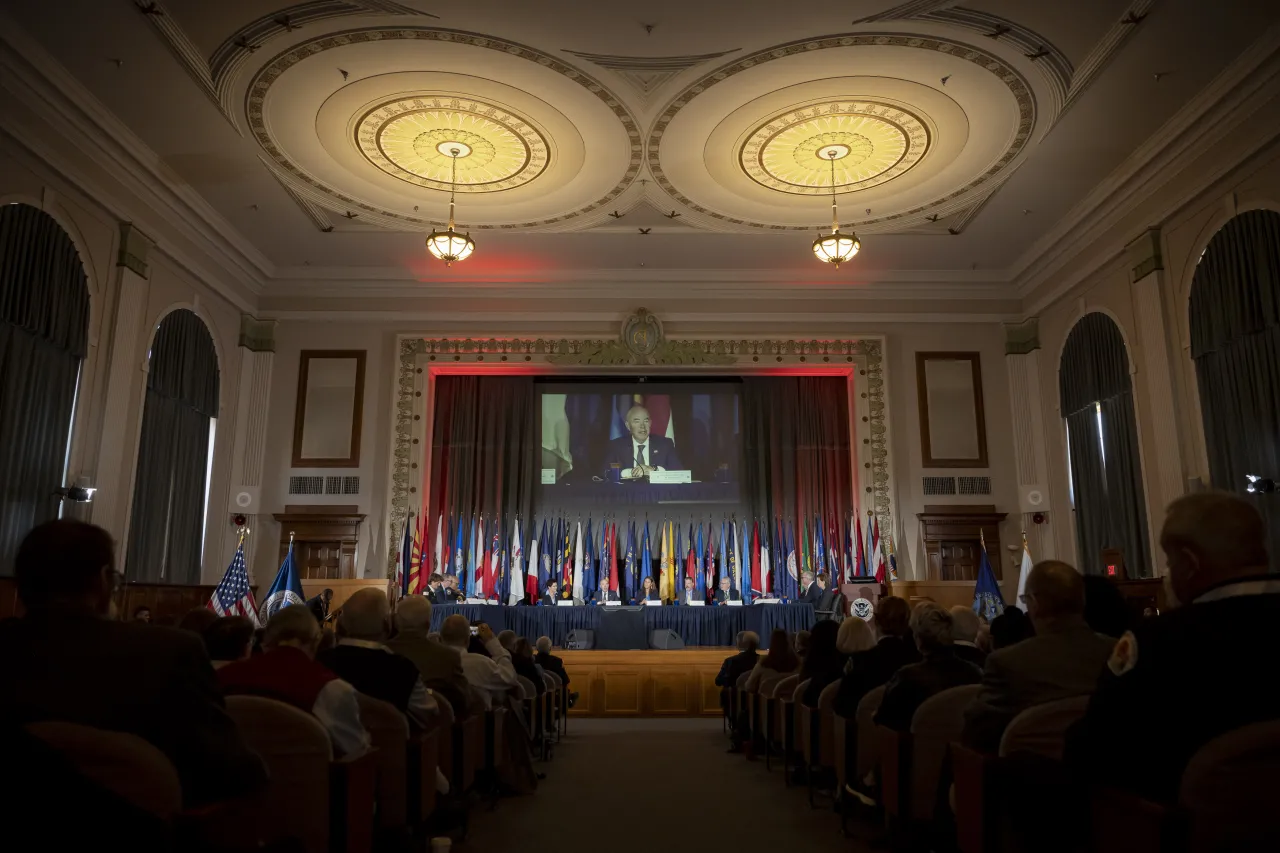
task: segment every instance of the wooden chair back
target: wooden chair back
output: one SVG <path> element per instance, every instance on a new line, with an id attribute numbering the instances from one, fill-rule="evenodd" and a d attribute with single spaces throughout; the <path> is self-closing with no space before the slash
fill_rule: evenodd
<path id="1" fill-rule="evenodd" d="M 1066 730 L 1084 715 L 1090 696 L 1083 695 L 1032 706 L 1015 716 L 1003 733 L 999 747 L 999 755 L 1003 757 L 1015 753 L 1030 753 L 1058 760 L 1062 758 Z"/>
<path id="2" fill-rule="evenodd" d="M 914 714 L 911 725 L 912 745 L 909 783 L 911 792 L 910 814 L 913 819 L 927 821 L 932 819 L 942 783 L 947 770 L 949 745 L 961 737 L 964 727 L 964 712 L 981 689 L 981 685 L 974 684 L 955 687 L 942 691 L 923 702 Z"/>
<path id="3" fill-rule="evenodd" d="M 875 725 L 875 734 L 880 760 L 880 781 L 881 801 L 885 814 L 891 818 L 900 819 L 909 817 L 909 766 L 911 751 L 911 735 L 883 726 Z"/>
<path id="4" fill-rule="evenodd" d="M 171 820 L 182 808 L 182 791 L 177 771 L 164 753 L 147 741 L 135 735 L 99 729 L 72 723 L 50 721 L 29 724 L 26 728 L 28 732 L 68 759 L 82 775 L 142 810 L 163 820 Z"/>
<path id="5" fill-rule="evenodd" d="M 853 783 L 856 787 L 863 785 L 866 779 L 879 764 L 878 742 L 875 725 L 873 719 L 883 699 L 885 688 L 882 684 L 865 694 L 858 704 L 855 717 L 857 745 L 856 760 L 856 771 Z"/>
<path id="6" fill-rule="evenodd" d="M 836 680 L 825 687 L 819 696 L 817 712 L 817 718 L 819 722 L 817 746 L 817 765 L 823 767 L 834 767 L 838 761 L 835 745 L 835 726 L 834 703 L 840 688 L 841 680 Z"/>
<path id="7" fill-rule="evenodd" d="M 407 718 L 392 704 L 358 692 L 357 696 L 361 720 L 370 734 L 374 748 L 378 826 L 382 829 L 400 829 L 408 824 L 408 746 L 410 730 Z"/>
<path id="8" fill-rule="evenodd" d="M 1276 779 L 1280 777 L 1280 720 L 1246 726 L 1210 741 L 1193 756 L 1184 772 L 1178 799 L 1189 823 L 1189 853 L 1222 853 L 1247 849 L 1280 850 L 1280 817 L 1275 808 Z"/>
<path id="9" fill-rule="evenodd" d="M 254 836 L 269 842 L 288 838 L 297 839 L 308 853 L 328 853 L 330 832 L 330 767 L 333 757 L 330 735 L 321 723 L 310 714 L 276 700 L 252 696 L 229 696 L 226 700 L 227 711 L 235 721 L 246 743 L 260 755 L 266 763 L 271 781 L 264 802 L 252 817 Z"/>

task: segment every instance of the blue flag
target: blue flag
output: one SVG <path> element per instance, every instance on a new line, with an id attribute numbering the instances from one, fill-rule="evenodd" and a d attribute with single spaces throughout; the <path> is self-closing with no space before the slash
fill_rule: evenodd
<path id="1" fill-rule="evenodd" d="M 639 585 L 637 588 L 638 593 L 643 591 L 643 580 L 647 577 L 652 577 L 652 569 L 649 526 L 646 518 L 643 530 L 643 536 L 641 550 Z"/>
<path id="2" fill-rule="evenodd" d="M 265 625 L 272 615 L 284 607 L 296 604 L 305 604 L 305 597 L 296 566 L 292 541 L 290 543 L 288 551 L 268 592 L 259 611 L 260 622 Z"/>
<path id="3" fill-rule="evenodd" d="M 718 557 L 718 571 L 716 581 L 716 589 L 718 589 L 720 581 L 729 576 L 726 521 L 722 519 L 722 524 L 720 534 L 720 541 Z"/>
<path id="4" fill-rule="evenodd" d="M 797 558 L 795 542 L 795 529 L 794 520 L 790 520 L 787 527 L 786 566 L 789 597 L 795 599 L 799 593 L 798 578 L 799 568 L 797 562 Z"/>
<path id="5" fill-rule="evenodd" d="M 983 617 L 989 622 L 1002 613 L 1005 605 L 985 548 L 985 543 L 983 540 L 979 568 L 974 592 L 973 609 L 979 616 Z"/>
<path id="6" fill-rule="evenodd" d="M 632 519 L 629 528 L 625 561 L 625 572 L 627 580 L 627 587 L 631 597 L 634 597 L 637 590 L 637 579 L 635 547 L 635 528 L 634 519 Z"/>
<path id="7" fill-rule="evenodd" d="M 409 569 L 412 558 L 413 536 L 414 525 L 412 512 L 406 518 L 404 527 L 397 571 L 397 578 L 400 596 L 408 595 Z"/>
<path id="8" fill-rule="evenodd" d="M 469 539 L 467 549 L 467 566 L 464 587 L 465 593 L 468 598 L 473 598 L 475 594 L 475 588 L 477 564 L 476 551 L 476 528 L 477 520 L 474 516 L 471 520 Z"/>
<path id="9" fill-rule="evenodd" d="M 537 596 L 535 601 L 540 601 L 542 593 L 549 582 L 551 571 L 551 555 L 549 551 L 550 543 L 546 517 L 542 523 L 539 545 L 539 564 L 536 570 L 538 574 Z"/>
<path id="10" fill-rule="evenodd" d="M 594 553 L 591 520 L 589 515 L 584 537 L 583 548 L 583 567 L 581 583 L 583 587 L 575 592 L 577 597 L 584 601 L 589 601 L 592 592 L 598 589 L 598 583 L 595 579 L 594 562 Z"/>
<path id="11" fill-rule="evenodd" d="M 821 513 L 815 514 L 814 525 L 814 536 L 813 540 L 814 548 L 813 558 L 814 572 L 816 573 L 825 571 L 826 563 L 824 535 L 823 537 Z"/>

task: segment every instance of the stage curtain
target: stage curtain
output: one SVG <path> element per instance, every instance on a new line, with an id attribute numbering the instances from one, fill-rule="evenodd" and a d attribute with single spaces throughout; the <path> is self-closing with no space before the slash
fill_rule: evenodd
<path id="1" fill-rule="evenodd" d="M 1092 575 L 1102 571 L 1100 550 L 1105 546 L 1122 549 L 1129 577 L 1151 576 L 1146 516 L 1129 361 L 1122 333 L 1110 317 L 1098 311 L 1086 314 L 1070 331 L 1062 353 L 1060 368 L 1060 409 L 1068 424 L 1079 569 Z M 1101 417 L 1101 435 L 1097 427 Z"/>
<path id="2" fill-rule="evenodd" d="M 1189 307 L 1191 349 L 1196 368 L 1211 481 L 1215 487 L 1251 497 L 1268 524 L 1272 569 L 1280 568 L 1280 503 L 1271 495 L 1249 496 L 1244 491 L 1248 473 L 1280 480 L 1280 213 L 1259 209 L 1234 217 L 1212 238 L 1194 274 Z"/>
<path id="3" fill-rule="evenodd" d="M 840 532 L 853 511 L 850 436 L 846 378 L 842 377 L 746 377 L 743 389 L 743 437 L 745 464 L 744 484 L 749 502 L 764 522 L 769 520 L 772 540 L 773 521 L 779 517 L 794 521 L 798 538 L 805 520 L 812 524 L 816 515 L 821 514 L 825 524 Z M 829 538 L 830 528 L 823 533 Z"/>
<path id="4" fill-rule="evenodd" d="M 33 526 L 58 516 L 59 498 L 53 493 L 63 482 L 79 369 L 86 354 L 90 306 L 85 272 L 72 240 L 51 215 L 26 204 L 0 205 L 0 574 L 12 574 L 12 560 L 21 541 Z"/>
<path id="5" fill-rule="evenodd" d="M 459 519 L 468 524 L 475 518 L 529 521 L 534 487 L 540 472 L 538 467 L 541 417 L 531 376 L 438 376 L 435 385 L 428 526 L 433 531 L 440 512 L 455 525 Z M 532 535 L 531 529 L 525 531 L 526 542 Z"/>
<path id="6" fill-rule="evenodd" d="M 169 313 L 160 323 L 151 346 L 125 572 L 130 581 L 193 584 L 200 583 L 211 419 L 218 417 L 219 371 L 213 339 L 203 321 L 191 311 L 183 309 Z"/>

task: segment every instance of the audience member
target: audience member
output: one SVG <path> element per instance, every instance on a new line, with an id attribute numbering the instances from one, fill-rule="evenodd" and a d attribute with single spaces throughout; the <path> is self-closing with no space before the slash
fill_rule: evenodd
<path id="1" fill-rule="evenodd" d="M 568 690 L 570 686 L 570 680 L 561 658 L 551 653 L 552 643 L 550 637 L 542 636 L 536 642 L 536 651 L 535 661 L 546 672 L 554 674 L 560 678 L 564 688 Z M 569 695 L 569 706 L 573 707 L 579 696 L 579 692 L 571 691 Z"/>
<path id="2" fill-rule="evenodd" d="M 103 528 L 64 518 L 36 526 L 22 541 L 14 561 L 17 591 L 26 615 L 0 622 L 0 718 L 15 726 L 40 721 L 64 721 L 134 734 L 152 743 L 170 759 L 179 775 L 187 807 L 248 795 L 266 782 L 265 766 L 243 741 L 227 712 L 201 640 L 190 633 L 153 625 L 112 620 L 112 597 L 120 578 L 114 567 L 114 542 Z"/>
<path id="3" fill-rule="evenodd" d="M 1115 644 L 1086 715 L 1069 735 L 1066 758 L 1086 780 L 1124 788 L 1162 802 L 1174 802 L 1182 773 L 1197 750 L 1219 735 L 1252 723 L 1280 719 L 1280 702 L 1266 675 L 1268 662 L 1276 660 L 1276 625 L 1280 623 L 1280 578 L 1268 571 L 1267 528 L 1252 503 L 1231 494 L 1205 492 L 1181 497 L 1169 506 L 1160 539 L 1168 570 L 1169 595 L 1181 605 L 1138 623 Z"/>
<path id="4" fill-rule="evenodd" d="M 335 647 L 318 653 L 317 660 L 364 694 L 390 703 L 418 725 L 427 725 L 438 711 L 435 701 L 421 679 L 417 666 L 409 659 L 395 653 L 386 645 L 391 629 L 390 605 L 385 591 L 363 587 L 345 601 L 338 619 L 338 641 Z"/>
<path id="5" fill-rule="evenodd" d="M 133 622 L 148 624 L 152 622 L 152 614 L 150 608 L 145 605 L 135 608 L 133 615 Z"/>
<path id="6" fill-rule="evenodd" d="M 801 630 L 796 632 L 792 639 L 794 645 L 794 649 L 797 655 L 802 662 L 807 655 L 810 647 L 810 641 L 811 633 L 807 630 Z"/>
<path id="7" fill-rule="evenodd" d="M 799 682 L 809 681 L 809 685 L 803 696 L 798 696 L 797 700 L 816 708 L 821 691 L 828 685 L 842 677 L 847 659 L 837 648 L 837 639 L 839 631 L 839 624 L 829 619 L 817 623 L 811 631 L 809 651 L 800 667 Z"/>
<path id="8" fill-rule="evenodd" d="M 1037 563 L 1028 575 L 1024 596 L 1029 618 L 1035 629 L 1035 636 L 994 653 L 986 660 L 981 692 L 967 710 L 962 742 L 981 751 L 996 752 L 1005 727 L 1016 715 L 1030 706 L 1093 692 L 1115 640 L 1096 634 L 1083 619 L 1085 602 L 1084 583 L 1079 573 L 1067 563 L 1051 560 Z"/>
<path id="9" fill-rule="evenodd" d="M 336 755 L 346 757 L 359 756 L 370 749 L 371 739 L 360 718 L 356 688 L 314 659 L 322 630 L 308 607 L 294 605 L 281 608 L 269 620 L 263 639 L 264 652 L 256 656 L 229 662 L 217 671 L 217 679 L 225 695 L 256 695 L 281 701 L 312 714 L 329 732 Z"/>
<path id="10" fill-rule="evenodd" d="M 745 685 L 747 691 L 756 691 L 764 675 L 768 672 L 787 674 L 794 672 L 799 668 L 800 660 L 791 646 L 785 629 L 777 628 L 771 633 L 769 650 L 759 661 L 752 670 Z"/>
<path id="11" fill-rule="evenodd" d="M 542 670 L 534 661 L 533 648 L 526 638 L 520 637 L 515 640 L 510 649 L 513 665 L 517 675 L 526 678 L 534 684 L 537 695 L 545 694 L 546 686 Z"/>
<path id="12" fill-rule="evenodd" d="M 1008 607 L 991 622 L 989 631 L 992 651 L 1003 649 L 1034 636 L 1035 630 L 1029 618 L 1023 610 L 1016 607 Z"/>
<path id="13" fill-rule="evenodd" d="M 457 652 L 432 639 L 429 633 L 432 617 L 433 605 L 427 596 L 405 596 L 398 601 L 395 612 L 396 633 L 386 644 L 392 651 L 414 663 L 425 686 L 449 702 L 457 718 L 465 718 L 472 703 L 468 698 L 469 687 Z"/>
<path id="14" fill-rule="evenodd" d="M 914 714 L 923 702 L 946 689 L 978 682 L 983 674 L 977 667 L 956 657 L 953 646 L 954 619 L 951 613 L 935 602 L 922 602 L 913 609 L 910 626 L 923 661 L 903 666 L 889 681 L 881 704 L 874 718 L 877 724 L 901 731 L 909 731 Z"/>
<path id="15" fill-rule="evenodd" d="M 1083 616 L 1084 620 L 1096 633 L 1117 638 L 1130 629 L 1132 620 L 1128 605 L 1118 587 L 1109 578 L 1098 575 L 1083 576 L 1085 602 Z"/>
<path id="16" fill-rule="evenodd" d="M 949 609 L 953 619 L 953 648 L 957 657 L 981 668 L 985 663 L 986 655 L 976 644 L 982 621 L 972 607 L 963 605 L 956 605 Z"/>
<path id="17" fill-rule="evenodd" d="M 488 625 L 482 622 L 478 627 L 476 637 L 486 648 L 488 655 L 478 654 L 467 650 L 471 639 L 471 627 L 466 617 L 458 613 L 448 617 L 441 626 L 441 643 L 460 654 L 463 670 L 469 684 L 481 693 L 486 708 L 492 708 L 495 703 L 500 703 L 509 691 L 518 686 L 517 675 L 510 654 L 499 642 Z"/>
<path id="18" fill-rule="evenodd" d="M 905 599 L 895 596 L 880 598 L 877 603 L 872 622 L 879 639 L 873 648 L 854 654 L 850 659 L 835 701 L 835 712 L 849 718 L 855 717 L 857 706 L 866 693 L 887 683 L 901 667 L 922 660 L 911 635 L 910 626 L 911 610 Z"/>
<path id="19" fill-rule="evenodd" d="M 721 688 L 720 699 L 723 712 L 727 716 L 731 716 L 731 696 L 739 677 L 752 671 L 758 661 L 759 635 L 751 631 L 742 631 L 737 635 L 736 642 L 738 653 L 725 659 L 715 679 L 715 685 Z M 730 749 L 731 753 L 739 751 L 745 734 L 741 720 L 730 719 L 733 743 Z"/>
<path id="20" fill-rule="evenodd" d="M 199 635 L 203 635 L 204 630 L 214 624 L 220 616 L 208 607 L 197 607 L 187 612 L 178 622 L 178 629 Z"/>
<path id="21" fill-rule="evenodd" d="M 206 650 L 215 669 L 219 669 L 230 662 L 242 660 L 249 657 L 255 633 L 255 626 L 248 618 L 241 616 L 221 617 L 201 634 Z"/>

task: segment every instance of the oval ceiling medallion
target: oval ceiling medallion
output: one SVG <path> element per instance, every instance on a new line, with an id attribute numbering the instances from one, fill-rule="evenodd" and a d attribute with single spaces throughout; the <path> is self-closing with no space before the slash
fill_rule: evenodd
<path id="1" fill-rule="evenodd" d="M 782 192 L 808 195 L 829 193 L 832 185 L 831 162 L 818 153 L 838 149 L 839 155 L 835 160 L 835 187 L 847 192 L 877 186 L 898 177 L 918 163 L 929 148 L 929 133 L 920 118 L 899 108 L 874 102 L 852 100 L 828 103 L 777 115 L 755 128 L 740 149 L 739 162 L 746 174 L 762 186 Z"/>
<path id="2" fill-rule="evenodd" d="M 408 98 L 385 103 L 370 111 L 356 124 L 356 141 L 362 153 L 376 168 L 411 184 L 433 189 L 449 189 L 453 148 L 459 151 L 457 166 L 457 192 L 483 193 L 507 190 L 527 184 L 544 172 L 549 161 L 547 140 L 529 121 L 505 108 L 463 96 L 444 95 L 439 97 Z"/>

